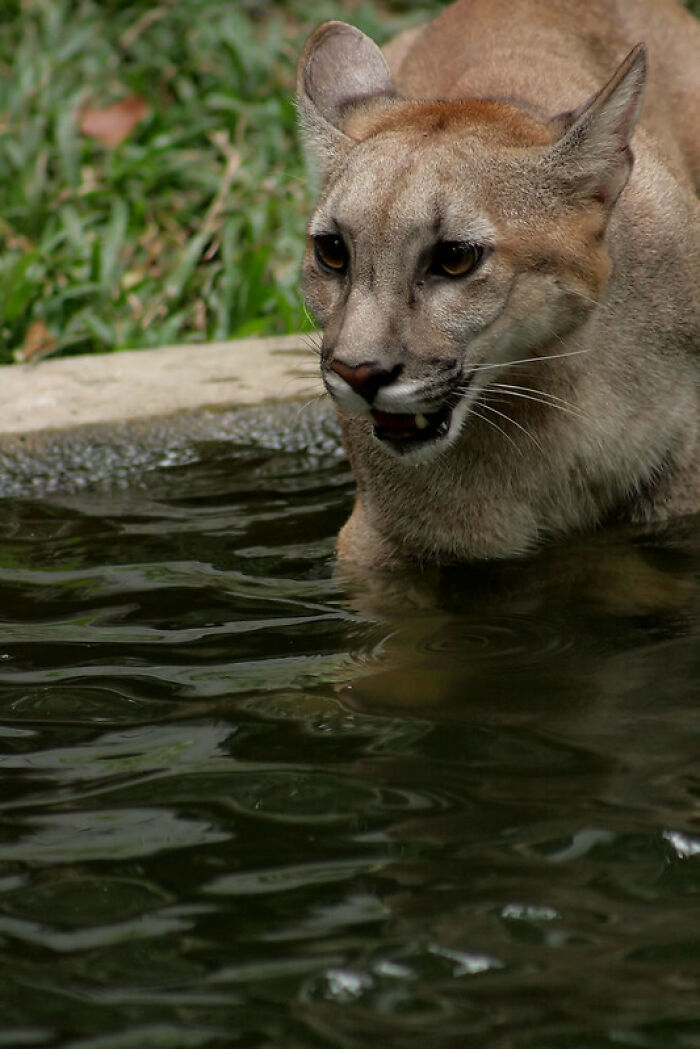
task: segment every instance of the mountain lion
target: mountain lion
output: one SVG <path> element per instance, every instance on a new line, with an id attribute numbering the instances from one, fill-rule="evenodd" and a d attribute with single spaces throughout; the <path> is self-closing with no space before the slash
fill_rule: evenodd
<path id="1" fill-rule="evenodd" d="M 458 0 L 426 27 L 398 38 L 385 54 L 359 30 L 338 21 L 324 24 L 309 39 L 298 66 L 298 105 L 305 147 L 321 181 L 320 198 L 311 218 L 303 270 L 303 295 L 324 330 L 320 354 L 323 379 L 340 415 L 344 444 L 358 485 L 355 507 L 338 540 L 338 556 L 368 567 L 520 556 L 544 540 L 612 520 L 653 521 L 700 510 L 700 394 L 698 225 L 695 186 L 700 179 L 698 128 L 698 24 L 673 0 Z"/>

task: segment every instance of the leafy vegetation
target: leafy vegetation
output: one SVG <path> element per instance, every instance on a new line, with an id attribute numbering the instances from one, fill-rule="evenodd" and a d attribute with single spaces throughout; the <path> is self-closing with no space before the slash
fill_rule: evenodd
<path id="1" fill-rule="evenodd" d="M 99 351 L 308 328 L 296 288 L 308 194 L 296 137 L 292 96 L 296 59 L 309 30 L 326 18 L 348 18 L 380 41 L 436 9 L 428 0 L 312 0 L 0 0 L 0 363 L 42 354 Z M 106 145 L 98 130 L 106 108 L 121 102 L 135 120 L 118 144 Z M 688 0 L 696 12 L 700 0 Z"/>
<path id="2" fill-rule="evenodd" d="M 0 0 L 0 363 L 34 354 L 99 351 L 308 328 L 296 288 L 308 194 L 296 138 L 293 88 L 296 59 L 307 33 L 324 18 L 348 17 L 380 40 L 416 18 L 418 6 L 409 2 L 379 12 L 377 3 L 229 0 Z M 98 130 L 108 106 L 121 101 L 134 118 L 119 144 L 106 145 Z"/>

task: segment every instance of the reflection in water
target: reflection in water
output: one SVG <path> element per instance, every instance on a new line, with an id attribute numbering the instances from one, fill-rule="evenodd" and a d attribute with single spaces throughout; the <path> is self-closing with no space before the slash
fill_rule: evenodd
<path id="1" fill-rule="evenodd" d="M 637 722 L 649 705 L 656 712 L 680 695 L 693 696 L 697 680 L 697 640 L 700 596 L 696 575 L 700 544 L 690 522 L 682 522 L 675 532 L 667 528 L 663 536 L 636 537 L 610 533 L 548 549 L 526 561 L 440 569 L 421 573 L 360 577 L 345 569 L 337 570 L 353 608 L 389 627 L 380 665 L 348 686 L 353 700 L 371 708 L 413 709 L 442 717 L 464 716 L 465 706 L 487 720 L 509 717 L 546 722 L 554 730 L 557 722 L 577 735 L 581 720 L 589 733 L 599 720 L 601 733 L 610 733 L 617 714 L 631 705 Z"/>
<path id="2" fill-rule="evenodd" d="M 696 521 L 654 535 L 613 532 L 553 548 L 523 562 L 358 577 L 333 567 L 333 536 L 347 513 L 352 486 L 333 447 L 237 453 L 208 446 L 206 460 L 161 470 L 126 489 L 102 488 L 46 501 L 4 501 L 0 533 L 0 1044 L 93 1049 L 156 1045 L 365 1049 L 369 1046 L 513 1049 L 597 1049 L 622 1045 L 678 1049 L 700 1044 L 697 913 L 700 872 L 698 741 L 699 546 Z"/>

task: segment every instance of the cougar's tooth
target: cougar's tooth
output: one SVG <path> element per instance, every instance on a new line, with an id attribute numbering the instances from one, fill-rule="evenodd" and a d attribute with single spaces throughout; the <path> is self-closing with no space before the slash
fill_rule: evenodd
<path id="1" fill-rule="evenodd" d="M 419 413 L 415 415 L 415 425 L 417 429 L 422 430 L 426 429 L 429 425 L 429 422 L 425 415 Z"/>

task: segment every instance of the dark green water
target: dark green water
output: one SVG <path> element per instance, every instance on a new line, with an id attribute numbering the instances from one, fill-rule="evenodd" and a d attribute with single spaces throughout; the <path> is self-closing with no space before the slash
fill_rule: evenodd
<path id="1" fill-rule="evenodd" d="M 349 511 L 352 489 L 345 466 L 333 451 L 307 453 L 209 447 L 204 461 L 161 469 L 129 487 L 0 502 L 0 1045 L 113 1049 L 164 1047 L 475 1049 L 689 1049 L 700 1046 L 700 687 L 698 527 L 637 539 L 615 533 L 568 545 L 521 563 L 365 580 L 334 575 L 332 538 Z"/>

